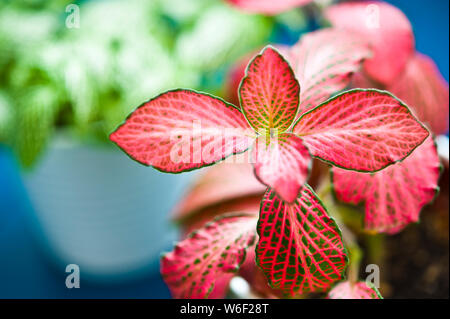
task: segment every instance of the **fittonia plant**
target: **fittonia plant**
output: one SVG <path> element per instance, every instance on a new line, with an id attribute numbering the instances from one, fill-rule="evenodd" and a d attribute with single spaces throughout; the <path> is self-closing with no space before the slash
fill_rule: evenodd
<path id="1" fill-rule="evenodd" d="M 339 228 L 311 187 L 306 184 L 312 156 L 342 169 L 369 173 L 379 171 L 407 157 L 429 137 L 429 132 L 411 113 L 407 106 L 390 93 L 374 89 L 355 89 L 343 92 L 325 101 L 328 96 L 345 87 L 364 56 L 354 52 L 366 52 L 367 48 L 363 41 L 358 48 L 354 37 L 347 51 L 337 45 L 334 50 L 320 50 L 320 60 L 306 53 L 315 52 L 325 38 L 344 34 L 334 30 L 323 30 L 303 39 L 298 46 L 285 54 L 295 67 L 295 74 L 286 60 L 275 48 L 268 46 L 250 62 L 239 89 L 240 104 L 239 108 L 211 95 L 185 89 L 179 89 L 165 92 L 138 107 L 117 130 L 110 135 L 111 139 L 131 157 L 141 163 L 169 173 L 183 172 L 213 164 L 231 155 L 250 150 L 256 176 L 268 188 L 262 199 L 259 218 L 250 214 L 230 214 L 221 216 L 192 234 L 162 258 L 161 271 L 174 296 L 180 298 L 208 297 L 218 279 L 231 276 L 245 260 L 247 249 L 256 241 L 256 262 L 263 271 L 271 287 L 279 289 L 288 297 L 307 292 L 328 290 L 333 284 L 343 278 L 348 259 Z M 305 84 L 302 92 L 296 76 Z"/>

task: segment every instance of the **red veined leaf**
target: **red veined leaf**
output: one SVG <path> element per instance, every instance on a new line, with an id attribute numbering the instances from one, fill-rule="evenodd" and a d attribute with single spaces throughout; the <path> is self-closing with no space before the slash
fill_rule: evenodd
<path id="1" fill-rule="evenodd" d="M 174 219 L 179 220 L 187 218 L 191 214 L 208 206 L 222 203 L 226 201 L 247 196 L 263 194 L 266 188 L 255 178 L 252 165 L 248 162 L 242 162 L 248 159 L 242 155 L 248 154 L 241 154 L 233 158 L 229 158 L 235 163 L 227 163 L 228 159 L 224 162 L 220 163 L 209 168 L 198 178 L 196 182 L 186 195 L 177 205 L 173 213 Z"/>
<path id="2" fill-rule="evenodd" d="M 284 133 L 271 138 L 264 136 L 258 137 L 252 149 L 252 156 L 254 160 L 255 174 L 262 183 L 270 187 L 286 202 L 291 203 L 296 199 L 301 188 L 307 180 L 311 163 L 311 158 L 308 150 L 303 144 L 301 139 L 293 134 L 289 133 Z"/>
<path id="3" fill-rule="evenodd" d="M 272 288 L 280 289 L 286 294 L 291 296 L 307 292 L 327 290 L 335 282 L 343 278 L 347 262 L 346 250 L 343 245 L 340 231 L 336 223 L 329 215 L 318 197 L 309 186 L 305 185 L 294 203 L 290 204 L 285 203 L 278 197 L 274 191 L 269 189 L 266 193 L 261 204 L 260 216 L 257 228 L 259 239 L 256 250 L 257 263 L 264 272 Z"/>
<path id="4" fill-rule="evenodd" d="M 420 53 L 416 53 L 414 57 L 409 62 L 403 75 L 388 89 L 394 94 L 408 104 L 420 120 L 427 124 L 435 134 L 444 134 L 448 129 L 449 105 L 449 85 L 442 76 L 432 59 Z"/>
<path id="5" fill-rule="evenodd" d="M 344 3 L 331 6 L 326 10 L 325 15 L 335 27 L 358 32 L 370 41 L 374 53 L 373 57 L 365 61 L 364 66 L 365 70 L 373 79 L 384 84 L 392 83 L 400 74 L 404 69 L 409 59 L 412 55 L 414 51 L 414 37 L 411 25 L 406 16 L 397 8 L 389 4 L 382 2 L 373 2 Z"/>
<path id="6" fill-rule="evenodd" d="M 126 152 L 132 158 L 143 164 L 153 166 L 161 171 L 175 173 L 190 170 L 214 163 L 223 159 L 229 155 L 245 151 L 253 140 L 247 136 L 253 133 L 241 112 L 235 107 L 218 98 L 206 94 L 188 90 L 180 89 L 166 92 L 152 99 L 136 109 L 117 130 L 110 135 L 110 139 Z"/>
<path id="7" fill-rule="evenodd" d="M 348 281 L 343 282 L 339 283 L 328 293 L 328 299 L 383 299 L 377 288 L 374 286 L 365 282 L 360 281 L 355 283 L 352 283 Z"/>
<path id="8" fill-rule="evenodd" d="M 299 119 L 294 127 L 294 133 L 300 136 L 312 155 L 341 168 L 369 172 L 374 172 L 403 159 L 425 140 L 429 133 L 425 127 L 413 116 L 407 106 L 388 92 L 371 89 L 354 89 L 338 95 L 306 113 Z"/>
<path id="9" fill-rule="evenodd" d="M 410 223 L 418 221 L 420 212 L 423 206 L 429 203 L 434 197 L 438 188 L 438 181 L 440 169 L 439 158 L 433 141 L 430 136 L 426 141 L 404 160 L 374 174 L 361 173 L 333 168 L 333 182 L 337 198 L 346 203 L 354 204 L 365 203 L 365 228 L 377 232 L 397 233 Z"/>
<path id="10" fill-rule="evenodd" d="M 285 131 L 290 127 L 294 120 L 297 113 L 299 101 L 300 86 L 296 79 L 294 74 L 288 63 L 279 52 L 271 46 L 267 46 L 263 51 L 252 60 L 249 64 L 246 71 L 246 76 L 243 78 L 239 88 L 239 92 L 242 110 L 250 124 L 257 131 L 263 130 L 267 132 L 271 129 L 275 129 L 281 132 Z"/>
<path id="11" fill-rule="evenodd" d="M 290 61 L 302 87 L 300 99 L 299 115 L 318 105 L 327 99 L 333 94 L 347 87 L 350 82 L 352 74 L 360 69 L 363 60 L 371 55 L 367 41 L 356 33 L 347 31 L 329 28 L 309 33 L 302 37 L 298 43 L 292 47 L 289 56 Z"/>
<path id="12" fill-rule="evenodd" d="M 228 2 L 245 11 L 253 13 L 259 13 L 269 15 L 275 15 L 280 13 L 294 8 L 300 6 L 310 3 L 313 0 L 227 0 Z"/>
<path id="13" fill-rule="evenodd" d="M 186 239 L 176 245 L 174 250 L 161 258 L 161 273 L 174 298 L 206 298 L 214 288 L 216 279 L 237 272 L 245 259 L 246 249 L 255 242 L 255 233 L 256 217 L 252 215 L 240 214 L 228 214 L 218 218 L 192 234 Z"/>

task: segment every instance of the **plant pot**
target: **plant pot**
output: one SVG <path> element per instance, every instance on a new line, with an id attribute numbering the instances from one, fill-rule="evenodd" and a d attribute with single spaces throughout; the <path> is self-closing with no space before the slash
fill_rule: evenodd
<path id="1" fill-rule="evenodd" d="M 164 174 L 150 167 L 146 167 L 132 160 L 122 152 L 110 146 L 86 145 L 78 144 L 66 139 L 58 138 L 53 141 L 35 168 L 30 172 L 24 173 L 23 178 L 33 209 L 39 237 L 44 243 L 45 250 L 49 251 L 56 261 L 64 265 L 77 264 L 80 268 L 81 277 L 108 280 L 121 279 L 151 271 L 157 271 L 159 267 L 159 257 L 162 252 L 171 249 L 173 242 L 177 239 L 175 227 L 170 225 L 169 212 L 187 187 L 195 173 L 173 174 Z"/>

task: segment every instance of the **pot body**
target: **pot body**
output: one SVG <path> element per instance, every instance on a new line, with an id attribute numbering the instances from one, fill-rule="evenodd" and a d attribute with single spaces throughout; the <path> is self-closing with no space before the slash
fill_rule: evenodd
<path id="1" fill-rule="evenodd" d="M 159 256 L 163 251 L 171 249 L 173 242 L 177 239 L 175 227 L 170 222 L 169 213 L 188 186 L 195 173 L 173 174 L 164 174 L 150 167 L 146 167 L 130 159 L 122 152 L 113 148 L 75 144 L 62 141 L 55 141 L 35 168 L 23 176 L 25 186 L 28 192 L 40 239 L 44 241 L 44 246 L 58 262 L 65 264 L 77 264 L 80 268 L 80 274 L 98 279 L 119 279 L 150 271 L 157 271 L 159 264 Z"/>

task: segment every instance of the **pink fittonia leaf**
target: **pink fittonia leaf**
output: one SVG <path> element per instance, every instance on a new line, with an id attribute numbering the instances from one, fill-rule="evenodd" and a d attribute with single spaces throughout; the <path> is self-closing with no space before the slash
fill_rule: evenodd
<path id="1" fill-rule="evenodd" d="M 284 133 L 272 138 L 267 138 L 263 136 L 258 137 L 252 149 L 252 156 L 255 161 L 254 166 L 256 175 L 262 183 L 270 187 L 285 201 L 291 203 L 296 199 L 301 188 L 307 179 L 311 162 L 311 158 L 308 150 L 303 144 L 301 139 L 293 134 L 289 133 Z"/>
<path id="2" fill-rule="evenodd" d="M 403 161 L 374 174 L 361 173 L 333 168 L 333 182 L 337 198 L 344 202 L 354 204 L 365 203 L 365 229 L 380 232 L 395 233 L 404 228 L 407 224 L 418 221 L 421 208 L 431 201 L 434 197 L 438 188 L 438 181 L 440 168 L 439 159 L 433 140 L 430 136 L 425 142 Z"/>
<path id="3" fill-rule="evenodd" d="M 284 11 L 300 6 L 310 3 L 313 0 L 226 0 L 230 3 L 236 6 L 245 11 L 253 13 L 259 13 L 269 15 L 275 15 Z"/>
<path id="4" fill-rule="evenodd" d="M 294 126 L 294 133 L 300 136 L 312 155 L 340 167 L 347 169 L 370 172 L 377 171 L 406 157 L 425 140 L 429 133 L 425 127 L 413 116 L 407 106 L 387 92 L 373 89 L 355 89 L 343 93 L 334 97 L 303 115 Z"/>
<path id="5" fill-rule="evenodd" d="M 276 129 L 281 132 L 285 131 L 290 127 L 294 120 L 297 113 L 299 101 L 300 87 L 291 68 L 281 54 L 272 47 L 268 46 L 248 64 L 246 75 L 242 80 L 239 90 L 242 110 L 250 124 L 257 131 L 263 130 L 267 132 L 271 129 Z"/>
<path id="6" fill-rule="evenodd" d="M 427 56 L 417 52 L 409 61 L 405 70 L 392 85 L 387 87 L 387 89 L 409 105 L 414 114 L 436 134 L 444 134 L 448 128 L 449 100 L 449 87 L 447 81 L 443 78 L 434 62 Z M 381 87 L 362 72 L 358 72 L 353 77 L 351 86 L 355 88 L 364 88 Z"/>
<path id="7" fill-rule="evenodd" d="M 186 235 L 200 228 L 217 217 L 231 212 L 240 212 L 253 215 L 257 217 L 258 216 L 262 194 L 254 195 L 234 198 L 224 202 L 220 202 L 206 207 L 198 211 L 194 212 L 186 218 L 179 221 L 182 228 L 182 233 Z"/>
<path id="8" fill-rule="evenodd" d="M 218 218 L 192 234 L 186 239 L 176 245 L 174 250 L 161 258 L 161 273 L 174 298 L 207 298 L 214 287 L 216 279 L 238 271 L 246 256 L 246 249 L 254 243 L 256 234 L 255 233 L 256 217 L 252 215 L 240 214 L 228 214 Z"/>
<path id="9" fill-rule="evenodd" d="M 354 72 L 358 71 L 363 60 L 371 55 L 367 41 L 356 33 L 330 28 L 310 33 L 302 37 L 298 43 L 292 47 L 288 58 L 292 64 L 294 71 L 300 82 L 302 87 L 300 98 L 299 115 L 307 111 L 323 102 L 333 94 L 347 87 Z"/>
<path id="10" fill-rule="evenodd" d="M 145 165 L 151 165 L 162 171 L 175 173 L 198 168 L 219 161 L 232 154 L 245 151 L 249 146 L 252 140 L 245 134 L 251 134 L 251 129 L 242 114 L 236 107 L 210 95 L 188 90 L 180 89 L 166 92 L 152 99 L 136 109 L 118 129 L 110 135 L 110 139 L 126 152 L 132 158 Z"/>
<path id="11" fill-rule="evenodd" d="M 239 105 L 239 93 L 238 95 L 239 86 L 243 77 L 245 77 L 245 73 L 248 65 L 255 55 L 259 53 L 262 50 L 257 50 L 259 51 L 249 53 L 242 57 L 233 63 L 226 76 L 226 81 L 224 87 L 224 94 L 225 100 L 230 102 L 235 105 Z M 291 47 L 289 46 L 276 44 L 275 48 L 290 62 L 289 56 Z"/>
<path id="12" fill-rule="evenodd" d="M 348 281 L 343 282 L 339 283 L 328 293 L 328 299 L 383 299 L 377 288 L 374 286 L 361 281 L 356 283 L 352 283 Z"/>
<path id="13" fill-rule="evenodd" d="M 355 3 L 343 3 L 332 6 L 327 9 L 325 15 L 335 27 L 359 32 L 370 41 L 374 54 L 372 58 L 367 60 L 364 65 L 366 71 L 373 79 L 384 84 L 392 83 L 403 70 L 414 51 L 414 37 L 411 25 L 406 16 L 397 8 L 389 4 L 382 2 L 359 2 Z"/>
<path id="14" fill-rule="evenodd" d="M 442 76 L 434 62 L 428 57 L 420 53 L 416 53 L 407 66 L 405 71 L 400 78 L 395 81 L 393 85 L 389 87 L 390 91 L 409 105 L 420 120 L 427 124 L 435 134 L 444 134 L 448 129 L 449 103 L 449 85 Z"/>
<path id="15" fill-rule="evenodd" d="M 209 168 L 199 177 L 197 181 L 178 205 L 175 209 L 173 213 L 175 219 L 180 220 L 188 217 L 190 213 L 200 210 L 208 206 L 225 202 L 226 201 L 246 196 L 261 194 L 265 191 L 265 187 L 255 178 L 251 163 L 239 162 L 236 161 L 246 160 L 245 154 L 241 154 L 233 159 L 234 163 L 227 163 L 227 161 L 220 163 Z"/>
<path id="16" fill-rule="evenodd" d="M 306 292 L 326 290 L 334 282 L 343 278 L 343 273 L 346 267 L 347 261 L 346 251 L 343 245 L 340 230 L 333 219 L 329 215 L 317 196 L 309 186 L 305 185 L 294 203 L 290 204 L 285 203 L 278 197 L 274 191 L 269 189 L 264 196 L 261 207 L 257 230 L 260 238 L 256 248 L 257 262 L 265 274 L 273 288 L 281 289 L 285 294 L 290 295 L 300 294 Z"/>

